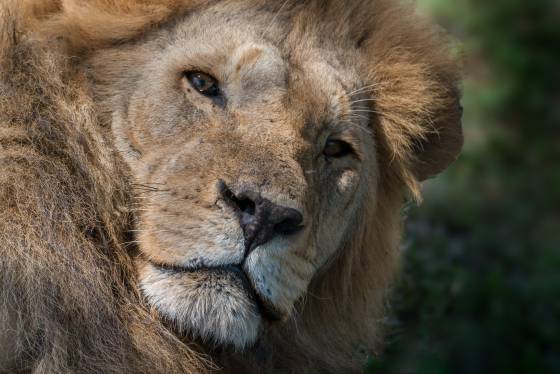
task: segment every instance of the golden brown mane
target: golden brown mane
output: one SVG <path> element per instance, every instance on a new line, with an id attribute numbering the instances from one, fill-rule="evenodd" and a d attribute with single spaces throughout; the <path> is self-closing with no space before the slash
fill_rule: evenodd
<path id="1" fill-rule="evenodd" d="M 0 310 L 7 310 L 16 321 L 18 366 L 36 372 L 89 372 L 93 373 L 152 372 L 178 373 L 211 371 L 212 365 L 199 348 L 185 344 L 170 333 L 140 297 L 131 255 L 124 244 L 133 219 L 130 210 L 132 188 L 104 125 L 100 123 L 83 74 L 74 62 L 93 50 L 129 41 L 208 2 L 195 0 L 44 0 L 13 1 L 3 6 L 0 33 L 0 274 Z M 293 37 L 304 35 L 310 22 L 334 35 L 350 35 L 356 43 L 357 62 L 374 97 L 381 170 L 377 203 L 367 204 L 343 255 L 335 259 L 328 276 L 320 277 L 311 285 L 309 296 L 299 304 L 301 318 L 283 334 L 276 335 L 275 370 L 298 367 L 335 372 L 353 367 L 376 349 L 381 337 L 378 321 L 383 318 L 383 300 L 399 265 L 400 208 L 410 193 L 419 198 L 419 182 L 440 172 L 454 159 L 461 146 L 458 67 L 449 54 L 447 42 L 407 6 L 395 5 L 398 1 L 296 1 L 283 7 L 280 1 L 255 0 L 242 2 L 246 6 L 272 8 L 294 23 Z"/>

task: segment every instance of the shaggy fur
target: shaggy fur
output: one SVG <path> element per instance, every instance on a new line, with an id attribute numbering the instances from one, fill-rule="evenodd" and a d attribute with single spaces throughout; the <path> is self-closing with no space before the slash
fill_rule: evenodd
<path id="1" fill-rule="evenodd" d="M 303 1 L 78 0 L 7 1 L 1 7 L 0 65 L 0 371 L 44 373 L 201 373 L 218 369 L 233 372 L 358 372 L 367 355 L 377 353 L 384 298 L 398 267 L 402 204 L 410 193 L 419 199 L 419 182 L 442 171 L 455 159 L 462 145 L 457 68 L 444 38 L 411 11 L 391 0 Z M 193 231 L 180 240 L 145 231 L 163 223 L 176 226 L 179 208 L 181 220 L 217 220 L 207 212 L 220 200 L 206 178 L 261 183 L 263 195 L 306 212 L 306 230 L 300 237 L 273 244 L 287 254 L 281 258 L 302 284 L 281 287 L 267 300 L 284 314 L 282 322 L 270 323 L 254 315 L 256 308 L 233 281 L 201 273 L 191 280 L 176 274 L 170 277 L 153 267 L 158 264 L 185 267 L 185 254 L 176 250 L 183 241 L 205 244 L 213 253 L 203 253 L 200 261 L 234 261 L 206 235 L 215 231 Z M 238 26 L 218 43 L 260 36 L 256 57 L 244 50 L 226 58 L 226 64 L 237 57 L 241 69 L 265 75 L 268 105 L 252 105 L 254 97 L 232 94 L 229 105 L 240 109 L 227 121 L 199 97 L 184 93 L 195 110 L 184 113 L 168 104 L 179 96 L 153 91 L 166 112 L 149 105 L 150 93 L 138 98 L 138 86 L 155 87 L 162 82 L 156 70 L 183 55 L 173 52 L 173 43 L 196 35 L 196 23 L 214 19 Z M 325 60 L 349 81 L 346 122 L 353 125 L 346 135 L 358 153 L 357 159 L 338 165 L 328 176 L 317 172 L 308 149 L 319 130 L 309 128 L 310 118 L 324 123 L 325 99 L 316 79 L 305 68 L 306 61 L 317 63 Z M 161 160 L 182 150 L 176 144 L 150 140 L 146 129 L 170 119 L 190 125 L 201 123 L 236 126 L 267 119 L 276 124 L 265 135 L 247 130 L 241 138 L 225 131 L 207 131 L 187 169 L 165 171 L 165 186 L 187 195 L 180 204 L 149 195 L 159 188 L 146 176 L 162 165 Z M 246 259 L 247 272 L 257 274 L 263 261 L 277 261 L 261 250 Z M 233 295 L 216 292 L 192 294 L 191 287 L 222 281 Z M 164 154 L 142 172 L 135 146 L 144 154 Z M 210 326 L 205 311 L 214 312 L 212 302 L 223 306 L 216 319 L 227 323 L 223 328 Z M 251 137 L 263 147 L 244 153 L 234 146 Z M 240 235 L 231 217 L 219 223 L 233 239 Z M 244 318 L 247 322 L 231 342 L 225 332 Z M 323 258 L 316 249 L 329 247 L 327 241 L 336 245 Z M 290 77 L 293 66 L 301 69 L 299 81 Z M 310 258 L 317 271 L 309 274 L 305 265 Z M 220 342 L 233 343 L 238 350 L 221 347 Z M 178 246 L 156 250 L 164 241 Z M 219 145 L 205 152 L 204 142 Z M 248 175 L 234 174 L 248 166 Z M 278 75 L 284 66 L 288 77 Z"/>

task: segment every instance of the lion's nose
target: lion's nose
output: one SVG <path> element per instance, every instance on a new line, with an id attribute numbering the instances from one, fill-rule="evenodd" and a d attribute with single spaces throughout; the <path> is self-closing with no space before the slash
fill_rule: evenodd
<path id="1" fill-rule="evenodd" d="M 244 234 L 245 242 L 245 246 L 248 254 L 257 247 L 268 242 L 278 235 L 292 235 L 298 232 L 302 229 L 303 216 L 298 210 L 278 205 L 263 197 L 257 192 L 249 190 L 244 190 L 235 195 L 223 181 L 219 181 L 218 187 L 223 199 L 235 210 Z"/>

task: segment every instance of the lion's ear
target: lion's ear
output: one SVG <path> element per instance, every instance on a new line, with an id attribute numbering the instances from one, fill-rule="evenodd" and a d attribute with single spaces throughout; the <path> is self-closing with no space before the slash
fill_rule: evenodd
<path id="1" fill-rule="evenodd" d="M 352 37 L 363 58 L 365 84 L 371 88 L 372 106 L 375 131 L 380 142 L 388 174 L 396 176 L 417 193 L 417 183 L 441 172 L 457 158 L 463 143 L 459 82 L 461 78 L 460 60 L 453 53 L 453 44 L 449 38 L 430 22 L 423 19 L 410 8 L 401 6 L 399 2 L 385 1 L 378 2 L 375 8 L 370 3 L 356 0 L 357 7 L 350 25 Z M 354 32 L 353 25 L 360 25 Z"/>
<path id="2" fill-rule="evenodd" d="M 420 139 L 418 140 L 413 148 L 413 153 L 410 167 L 411 171 L 418 180 L 422 181 L 434 176 L 445 170 L 448 166 L 456 160 L 463 146 L 463 135 L 461 122 L 462 114 L 459 91 L 455 89 L 455 93 L 451 94 L 445 107 L 440 109 L 440 112 L 436 121 L 428 124 L 429 131 Z"/>

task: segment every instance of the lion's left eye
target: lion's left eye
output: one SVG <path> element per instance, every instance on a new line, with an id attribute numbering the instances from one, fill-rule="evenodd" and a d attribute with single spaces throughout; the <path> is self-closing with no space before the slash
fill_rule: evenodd
<path id="1" fill-rule="evenodd" d="M 328 158 L 338 158 L 346 156 L 353 152 L 353 147 L 348 143 L 340 140 L 336 140 L 328 139 L 323 150 L 323 155 Z"/>
<path id="2" fill-rule="evenodd" d="M 215 97 L 220 95 L 220 89 L 217 80 L 213 77 L 207 74 L 200 72 L 186 72 L 185 75 L 192 87 L 198 91 L 202 95 L 210 97 Z"/>

